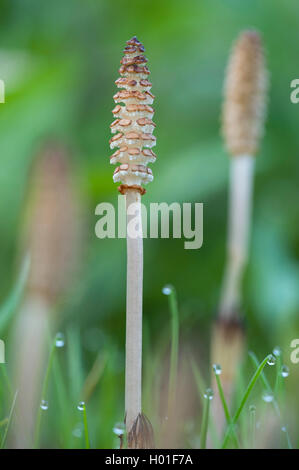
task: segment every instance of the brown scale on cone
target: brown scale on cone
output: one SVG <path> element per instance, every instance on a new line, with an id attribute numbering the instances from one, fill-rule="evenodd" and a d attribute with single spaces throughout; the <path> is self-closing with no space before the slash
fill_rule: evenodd
<path id="1" fill-rule="evenodd" d="M 257 152 L 260 139 L 263 133 L 265 116 L 267 84 L 268 80 L 265 64 L 264 55 L 261 40 L 259 34 L 255 31 L 245 31 L 240 35 L 235 44 L 232 51 L 227 70 L 226 80 L 224 90 L 224 98 L 222 131 L 229 153 L 234 156 L 245 155 L 255 156 Z"/>
<path id="2" fill-rule="evenodd" d="M 152 135 L 155 125 L 152 119 L 154 111 L 151 105 L 154 99 L 154 95 L 150 91 L 152 84 L 148 79 L 149 71 L 146 65 L 147 59 L 144 55 L 144 49 L 143 44 L 134 37 L 127 42 L 119 71 L 121 77 L 117 79 L 115 83 L 120 90 L 114 96 L 114 100 L 117 104 L 112 112 L 115 119 L 110 126 L 113 136 L 110 140 L 110 149 L 118 148 L 109 159 L 112 164 L 121 163 L 114 172 L 113 177 L 114 182 L 120 182 L 119 190 L 123 195 L 130 189 L 138 190 L 142 194 L 146 193 L 143 185 L 153 181 L 152 171 L 146 166 L 156 160 L 156 154 L 150 149 L 156 145 L 156 138 Z"/>

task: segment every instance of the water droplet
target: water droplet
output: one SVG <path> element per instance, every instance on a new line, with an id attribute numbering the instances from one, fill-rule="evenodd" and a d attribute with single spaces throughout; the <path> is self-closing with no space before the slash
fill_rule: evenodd
<path id="1" fill-rule="evenodd" d="M 166 285 L 162 288 L 162 292 L 163 294 L 168 296 L 171 295 L 172 291 L 173 291 L 173 287 L 170 285 Z"/>
<path id="2" fill-rule="evenodd" d="M 271 366 L 275 365 L 276 361 L 276 357 L 274 355 L 270 354 L 267 361 L 267 364 Z"/>
<path id="3" fill-rule="evenodd" d="M 119 422 L 115 424 L 113 428 L 113 433 L 117 435 L 119 437 L 123 436 L 125 431 L 125 427 L 124 423 Z"/>
<path id="4" fill-rule="evenodd" d="M 207 388 L 204 394 L 204 398 L 209 399 L 207 400 L 212 400 L 214 395 L 214 393 L 212 389 L 211 388 Z"/>
<path id="5" fill-rule="evenodd" d="M 254 405 L 250 405 L 249 408 L 249 412 L 254 413 L 256 410 L 256 406 Z"/>
<path id="6" fill-rule="evenodd" d="M 265 402 L 268 403 L 272 402 L 274 398 L 273 394 L 270 392 L 265 392 L 262 397 Z"/>
<path id="7" fill-rule="evenodd" d="M 282 352 L 280 347 L 279 346 L 275 346 L 277 347 L 274 347 L 273 351 L 273 355 L 277 357 L 281 356 L 281 354 Z"/>
<path id="8" fill-rule="evenodd" d="M 60 333 L 60 332 L 56 334 L 55 340 L 55 344 L 57 348 L 61 348 L 64 347 L 65 341 L 63 333 Z"/>
<path id="9" fill-rule="evenodd" d="M 44 410 L 48 410 L 48 408 L 49 406 L 47 401 L 46 400 L 42 400 L 40 406 L 41 409 Z"/>
<path id="10" fill-rule="evenodd" d="M 285 378 L 289 376 L 289 370 L 288 366 L 284 365 L 283 365 L 281 369 L 281 375 L 284 379 Z"/>
<path id="11" fill-rule="evenodd" d="M 282 426 L 281 429 L 282 432 L 286 433 L 287 431 L 287 427 L 286 426 Z"/>
<path id="12" fill-rule="evenodd" d="M 213 369 L 216 375 L 220 375 L 222 372 L 222 370 L 221 365 L 218 364 L 214 364 L 213 367 Z"/>
<path id="13" fill-rule="evenodd" d="M 86 402 L 82 401 L 78 403 L 77 409 L 80 411 L 84 411 L 85 407 L 85 403 Z"/>

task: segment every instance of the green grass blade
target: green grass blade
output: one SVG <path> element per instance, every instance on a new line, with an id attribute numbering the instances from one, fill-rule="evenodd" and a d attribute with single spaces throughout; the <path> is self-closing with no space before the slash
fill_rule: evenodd
<path id="1" fill-rule="evenodd" d="M 1 443 L 1 449 L 5 449 L 4 448 L 6 442 L 7 436 L 12 420 L 16 402 L 18 393 L 18 391 L 16 391 L 14 396 L 8 419 L 7 424 Z"/>
<path id="2" fill-rule="evenodd" d="M 261 380 L 263 384 L 265 390 L 270 394 L 274 395 L 272 388 L 265 375 L 263 371 L 261 375 Z M 257 358 L 255 354 L 253 352 L 249 352 L 249 356 L 254 366 L 254 367 L 258 367 L 259 363 Z M 273 406 L 278 417 L 281 418 L 281 413 L 277 400 L 274 398 L 272 402 L 273 404 Z"/>
<path id="3" fill-rule="evenodd" d="M 256 410 L 255 406 L 251 406 L 249 411 L 250 415 L 250 448 L 253 449 L 255 448 L 255 444 L 256 424 Z"/>
<path id="4" fill-rule="evenodd" d="M 207 432 L 208 428 L 209 418 L 210 402 L 211 400 L 208 395 L 205 399 L 202 422 L 200 437 L 200 448 L 205 450 L 206 446 Z"/>
<path id="5" fill-rule="evenodd" d="M 206 385 L 204 379 L 203 379 L 199 369 L 193 357 L 191 355 L 190 360 L 191 366 L 196 386 L 199 399 L 202 406 L 204 408 L 205 403 L 204 396 L 206 388 Z M 210 418 L 209 423 L 210 427 L 209 432 L 211 434 L 212 442 L 216 448 L 219 444 L 216 429 L 214 421 Z"/>
<path id="6" fill-rule="evenodd" d="M 232 421 L 230 413 L 225 398 L 220 378 L 219 374 L 215 371 L 214 366 L 213 369 L 215 376 L 218 389 L 225 416 L 228 425 L 230 425 L 231 421 Z M 235 443 L 236 447 L 239 448 L 240 446 L 238 440 L 238 438 L 235 432 L 235 430 L 233 430 L 233 436 Z"/>
<path id="7" fill-rule="evenodd" d="M 214 371 L 219 394 L 222 404 L 226 420 L 228 424 L 231 422 L 231 418 L 227 404 L 225 398 L 219 375 Z"/>
<path id="8" fill-rule="evenodd" d="M 90 449 L 90 444 L 88 428 L 87 419 L 86 406 L 84 402 L 83 407 L 83 419 L 84 429 L 85 443 L 85 447 L 86 449 Z"/>
<path id="9" fill-rule="evenodd" d="M 250 381 L 242 399 L 240 405 L 235 414 L 232 420 L 230 425 L 227 430 L 226 434 L 223 441 L 222 448 L 226 448 L 227 445 L 229 441 L 229 439 L 234 427 L 235 426 L 242 411 L 252 390 L 259 377 L 260 377 L 263 370 L 269 359 L 272 355 L 267 355 L 264 359 L 260 364 L 257 369 Z"/>
<path id="10" fill-rule="evenodd" d="M 169 379 L 168 390 L 168 408 L 169 410 L 174 401 L 177 383 L 178 358 L 179 344 L 179 315 L 177 297 L 176 290 L 172 285 L 164 286 L 163 293 L 168 296 L 169 302 L 169 306 L 171 317 L 171 342 L 170 365 Z"/>
<path id="11" fill-rule="evenodd" d="M 42 388 L 41 401 L 46 400 L 47 396 L 49 380 L 53 362 L 55 350 L 56 350 L 56 336 L 51 345 L 50 352 L 47 367 L 45 377 Z M 39 404 L 37 415 L 34 440 L 34 449 L 38 448 L 40 435 L 40 431 L 42 412 L 41 406 Z"/>
<path id="12" fill-rule="evenodd" d="M 269 392 L 273 393 L 272 392 L 272 389 L 269 382 L 266 377 L 264 373 L 265 372 L 262 372 L 260 377 L 265 389 Z M 254 352 L 250 351 L 248 352 L 249 356 L 255 368 L 256 366 L 256 369 L 259 365 L 259 362 L 257 357 Z"/>

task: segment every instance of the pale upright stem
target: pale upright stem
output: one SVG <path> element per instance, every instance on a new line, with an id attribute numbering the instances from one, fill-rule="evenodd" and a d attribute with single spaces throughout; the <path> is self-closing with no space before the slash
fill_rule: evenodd
<path id="1" fill-rule="evenodd" d="M 41 395 L 41 386 L 46 358 L 46 347 L 49 330 L 49 316 L 50 310 L 49 306 L 42 297 L 36 296 L 31 296 L 26 299 L 18 317 L 15 334 L 15 345 L 18 345 L 13 358 L 16 366 L 16 372 L 15 383 L 16 387 L 19 391 L 16 407 L 16 414 L 17 418 L 14 430 L 14 439 L 11 443 L 11 447 L 18 448 L 31 448 L 33 444 L 34 429 L 37 411 L 40 405 Z"/>
<path id="2" fill-rule="evenodd" d="M 248 256 L 248 243 L 250 227 L 253 181 L 255 158 L 249 155 L 244 155 L 231 158 L 230 168 L 229 216 L 228 237 L 227 250 L 227 265 L 223 284 L 222 295 L 220 303 L 220 316 L 223 318 L 228 318 L 235 314 L 239 307 L 240 301 L 241 283 Z"/>
<path id="3" fill-rule="evenodd" d="M 143 278 L 143 247 L 142 230 L 141 207 L 141 196 L 139 191 L 131 189 L 126 192 L 127 224 L 127 291 L 126 334 L 126 376 L 125 393 L 126 427 L 128 434 L 141 411 L 141 392 L 142 370 L 142 300 Z M 133 226 L 139 229 L 138 233 L 134 230 L 130 230 Z M 131 221 L 132 227 L 130 225 Z"/>

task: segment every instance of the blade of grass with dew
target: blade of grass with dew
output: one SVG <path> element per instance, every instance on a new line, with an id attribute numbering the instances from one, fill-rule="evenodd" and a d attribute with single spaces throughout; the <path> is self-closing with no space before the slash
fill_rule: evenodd
<path id="1" fill-rule="evenodd" d="M 209 420 L 210 402 L 212 398 L 213 395 L 210 395 L 213 393 L 211 389 L 207 389 L 204 396 L 205 397 L 205 401 L 203 411 L 203 415 L 201 427 L 200 440 L 200 446 L 201 450 L 206 448 L 206 443 L 207 435 Z"/>
<path id="2" fill-rule="evenodd" d="M 17 280 L 10 293 L 7 299 L 4 303 L 0 308 L 0 331 L 4 330 L 10 321 L 13 316 L 16 312 L 21 300 L 29 273 L 30 261 L 30 257 L 27 255 L 24 260 L 21 267 Z"/>
<path id="3" fill-rule="evenodd" d="M 255 444 L 256 418 L 256 407 L 252 405 L 249 410 L 250 416 L 250 433 L 249 431 L 250 437 L 250 448 L 253 449 L 255 448 Z"/>
<path id="4" fill-rule="evenodd" d="M 83 412 L 83 421 L 84 431 L 85 447 L 86 449 L 90 449 L 90 444 L 88 428 L 87 420 L 86 405 L 84 402 L 81 402 L 78 407 L 79 410 Z"/>
<path id="5" fill-rule="evenodd" d="M 255 384 L 259 378 L 264 368 L 268 361 L 272 356 L 271 354 L 268 354 L 260 364 L 249 383 L 244 395 L 241 401 L 240 405 L 232 419 L 231 423 L 228 428 L 226 433 L 222 444 L 222 448 L 226 448 L 227 445 L 229 441 L 230 436 L 234 426 L 235 426 L 240 415 L 251 392 Z"/>
<path id="6" fill-rule="evenodd" d="M 218 389 L 225 416 L 228 425 L 230 425 L 232 419 L 226 402 L 219 374 L 218 374 L 214 368 L 213 369 Z M 235 442 L 236 447 L 239 448 L 240 446 L 237 435 L 236 434 L 234 429 L 233 432 L 233 438 Z"/>
<path id="7" fill-rule="evenodd" d="M 204 396 L 206 388 L 206 384 L 194 359 L 192 356 L 190 356 L 191 366 L 196 386 L 199 399 L 202 406 L 203 409 L 204 407 Z M 218 447 L 219 443 L 219 442 L 214 421 L 212 420 L 210 415 L 210 431 L 211 437 L 214 447 Z"/>
<path id="8" fill-rule="evenodd" d="M 174 401 L 177 383 L 178 356 L 179 342 L 179 315 L 177 298 L 177 294 L 175 289 L 173 285 L 168 285 L 163 288 L 163 293 L 168 296 L 170 313 L 171 315 L 171 342 L 170 365 L 169 379 L 168 390 L 168 411 Z"/>
<path id="9" fill-rule="evenodd" d="M 50 351 L 49 356 L 45 377 L 43 383 L 42 389 L 41 400 L 46 400 L 48 389 L 49 380 L 53 362 L 55 352 L 56 348 L 56 342 L 57 340 L 56 335 L 50 347 Z M 40 405 L 38 409 L 35 429 L 34 442 L 34 449 L 38 448 L 40 435 L 40 430 L 42 414 L 42 409 Z"/>
<path id="10" fill-rule="evenodd" d="M 6 428 L 5 429 L 4 435 L 3 435 L 1 443 L 1 449 L 4 449 L 8 432 L 12 421 L 13 415 L 18 394 L 18 391 L 16 391 L 14 397 L 10 411 Z"/>
<path id="11" fill-rule="evenodd" d="M 264 373 L 263 371 L 261 374 L 261 381 L 263 385 L 265 390 L 270 394 L 274 396 L 274 394 L 269 382 Z M 259 362 L 254 352 L 250 351 L 249 356 L 255 368 L 259 366 Z M 276 399 L 274 398 L 273 402 L 272 400 L 273 405 L 278 417 L 281 418 L 281 413 Z"/>

